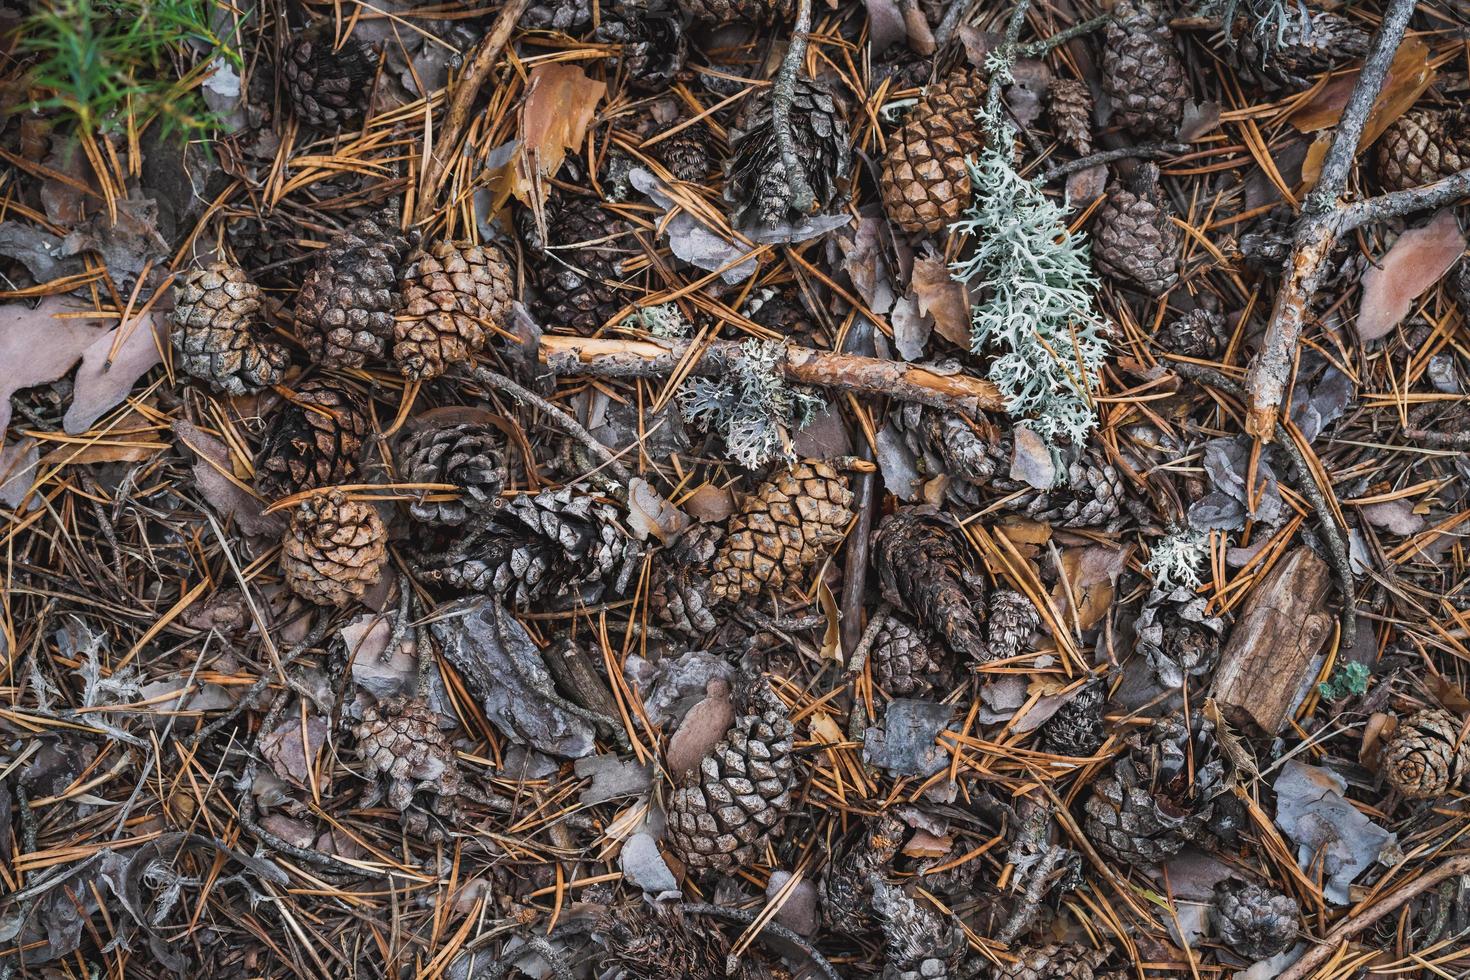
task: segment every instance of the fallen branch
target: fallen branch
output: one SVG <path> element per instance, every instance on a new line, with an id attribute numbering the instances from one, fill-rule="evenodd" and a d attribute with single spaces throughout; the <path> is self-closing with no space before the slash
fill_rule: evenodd
<path id="1" fill-rule="evenodd" d="M 506 0 L 505 4 L 458 79 L 453 84 L 442 130 L 436 139 L 434 150 L 428 155 L 420 181 L 414 215 L 415 223 L 424 221 L 435 213 L 438 190 L 448 164 L 468 122 L 475 98 L 484 87 L 493 68 L 530 0 Z"/>
<path id="2" fill-rule="evenodd" d="M 1071 161 L 1059 165 L 1046 171 L 1042 179 L 1043 183 L 1049 183 L 1057 179 L 1101 165 L 1123 159 L 1148 159 L 1166 157 L 1188 152 L 1190 148 L 1187 144 L 1171 143 L 1154 144 L 1126 147 L 1102 151 Z"/>
<path id="3" fill-rule="evenodd" d="M 790 194 L 789 205 L 796 213 L 805 214 L 812 212 L 815 199 L 803 166 L 798 158 L 790 121 L 791 108 L 795 97 L 796 81 L 806 50 L 812 19 L 811 0 L 799 0 L 798 14 L 792 37 L 774 82 L 772 94 L 772 124 Z"/>
<path id="4" fill-rule="evenodd" d="M 871 396 L 883 396 L 969 414 L 1005 411 L 1005 400 L 991 382 L 963 374 L 944 374 L 925 366 L 790 345 L 785 348 L 784 375 L 790 381 Z M 584 375 L 615 378 L 650 378 L 670 375 L 684 360 L 692 343 L 548 335 L 541 337 L 540 357 L 556 375 Z M 742 343 L 731 341 L 714 341 L 704 348 L 690 373 L 708 376 L 729 373 L 746 358 Z"/>
<path id="5" fill-rule="evenodd" d="M 1437 208 L 1470 195 L 1470 167 L 1433 183 L 1386 194 L 1346 207 L 1343 216 L 1343 232 L 1350 231 L 1368 223 L 1415 212 Z"/>
<path id="6" fill-rule="evenodd" d="M 1039 59 L 1053 49 L 1104 26 L 1112 19 L 1113 14 L 1108 12 L 1078 23 L 1044 39 L 1021 46 L 1016 50 L 1019 57 L 1029 59 Z"/>
<path id="7" fill-rule="evenodd" d="M 1340 202 L 1366 123 L 1415 7 L 1415 0 L 1391 0 L 1336 130 L 1313 190 L 1308 196 L 1293 237 L 1293 251 L 1286 264 L 1261 349 L 1249 368 L 1246 383 L 1248 392 L 1246 432 L 1263 442 L 1272 441 L 1309 303 L 1316 290 L 1324 262 L 1339 236 L 1347 229 L 1346 220 L 1351 210 Z M 1385 217 L 1389 214 L 1380 198 L 1375 210 L 1361 212 Z M 1414 209 L 1405 202 L 1406 211 Z"/>
<path id="8" fill-rule="evenodd" d="M 1470 874 L 1470 855 L 1461 855 L 1445 863 L 1345 919 L 1330 931 L 1317 946 L 1302 956 L 1295 964 L 1279 975 L 1278 980 L 1305 980 L 1345 942 L 1384 916 L 1398 909 L 1412 899 L 1443 881 L 1461 875 Z"/>

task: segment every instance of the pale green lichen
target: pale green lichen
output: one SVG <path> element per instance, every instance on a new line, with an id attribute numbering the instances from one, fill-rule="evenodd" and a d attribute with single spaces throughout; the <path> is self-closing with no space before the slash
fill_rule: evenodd
<path id="1" fill-rule="evenodd" d="M 690 378 L 680 391 L 679 402 L 684 419 L 707 431 L 722 435 L 730 457 L 743 465 L 754 469 L 781 455 L 795 461 L 786 434 L 807 424 L 826 404 L 815 391 L 787 383 L 782 368 L 785 347 L 778 341 L 748 340 L 742 346 L 742 356 L 729 373 L 717 378 Z"/>

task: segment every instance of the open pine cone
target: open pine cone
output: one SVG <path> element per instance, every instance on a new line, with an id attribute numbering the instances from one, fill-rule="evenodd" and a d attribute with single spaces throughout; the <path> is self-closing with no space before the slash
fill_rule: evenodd
<path id="1" fill-rule="evenodd" d="M 358 395 L 346 385 L 324 376 L 302 382 L 273 420 L 255 464 L 255 486 L 264 497 L 275 499 L 306 490 L 346 483 L 358 472 L 359 458 L 368 429 L 368 422 Z"/>
<path id="2" fill-rule="evenodd" d="M 415 519 L 431 524 L 458 525 L 465 523 L 471 514 L 488 512 L 500 505 L 500 495 L 506 480 L 506 466 L 500 450 L 505 438 L 491 426 L 477 423 L 462 423 L 451 425 L 427 425 L 412 433 L 399 449 L 404 479 L 408 482 L 450 484 L 458 488 L 459 496 L 454 499 L 441 501 L 420 500 L 410 505 L 410 512 Z"/>
<path id="3" fill-rule="evenodd" d="M 1462 725 L 1459 719 L 1442 709 L 1426 709 L 1403 719 L 1383 752 L 1382 769 L 1389 783 L 1407 797 L 1423 799 L 1440 796 L 1457 786 L 1470 772 L 1470 738 L 1461 738 Z"/>
<path id="4" fill-rule="evenodd" d="M 314 495 L 301 502 L 293 513 L 282 545 L 281 566 L 288 587 L 300 597 L 318 605 L 344 607 L 360 599 L 379 580 L 387 562 L 385 526 L 372 505 L 347 498 L 341 491 L 333 490 L 327 493 Z"/>
<path id="5" fill-rule="evenodd" d="M 372 81 L 377 67 L 377 58 L 372 48 L 362 41 L 350 37 L 335 46 L 331 25 L 323 24 L 298 34 L 288 47 L 282 70 L 290 103 L 297 116 L 307 125 L 328 129 L 351 125 L 362 119 L 368 107 Z"/>
<path id="6" fill-rule="evenodd" d="M 238 267 L 216 262 L 202 269 L 190 270 L 175 283 L 171 338 L 179 357 L 179 369 L 228 395 L 242 395 L 280 382 L 291 360 L 285 346 L 270 337 L 259 319 L 261 306 L 259 290 Z"/>
<path id="7" fill-rule="evenodd" d="M 354 726 L 358 755 L 368 775 L 380 779 L 386 791 L 387 802 L 407 817 L 416 794 L 423 792 L 433 795 L 435 812 L 453 823 L 460 818 L 460 802 L 465 793 L 464 780 L 452 747 L 439 726 L 439 714 L 421 699 L 395 696 L 364 709 L 362 720 Z"/>
<path id="8" fill-rule="evenodd" d="M 514 293 L 513 275 L 500 251 L 493 246 L 441 241 L 408 254 L 401 282 L 403 308 L 395 323 L 393 356 L 405 376 L 419 381 L 440 376 L 453 364 L 467 362 L 486 347 L 489 325 L 504 329 L 508 324 Z"/>

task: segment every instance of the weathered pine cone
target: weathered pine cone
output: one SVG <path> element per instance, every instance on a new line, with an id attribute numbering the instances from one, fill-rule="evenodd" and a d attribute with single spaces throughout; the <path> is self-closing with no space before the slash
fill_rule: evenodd
<path id="1" fill-rule="evenodd" d="M 1016 958 L 1015 963 L 1007 962 L 993 972 L 993 980 L 1094 980 L 1102 977 L 1101 965 L 1107 958 L 1106 951 L 1091 949 L 1076 943 L 1057 944 L 1053 943 L 1041 946 L 1025 947 L 1010 951 Z"/>
<path id="2" fill-rule="evenodd" d="M 179 358 L 178 367 L 185 373 L 228 395 L 243 395 L 280 382 L 291 360 L 285 346 L 271 338 L 259 320 L 261 307 L 259 290 L 239 267 L 217 262 L 185 274 L 174 286 L 171 339 Z"/>
<path id="3" fill-rule="evenodd" d="M 380 578 L 387 562 L 386 528 L 372 505 L 347 498 L 341 491 L 332 490 L 303 500 L 292 514 L 282 545 L 281 566 L 288 587 L 301 598 L 318 605 L 344 607 L 360 599 Z"/>
<path id="4" fill-rule="evenodd" d="M 395 317 L 402 303 L 397 280 L 409 242 L 394 228 L 391 210 L 378 220 L 363 218 L 335 237 L 317 253 L 297 295 L 295 315 L 297 333 L 315 362 L 341 368 L 360 368 L 370 359 L 383 359 L 394 336 Z"/>
<path id="5" fill-rule="evenodd" d="M 1210 916 L 1220 940 L 1242 957 L 1255 961 L 1275 956 L 1290 947 L 1297 937 L 1299 910 L 1296 903 L 1287 895 L 1259 884 L 1233 879 L 1226 879 L 1215 886 Z"/>
<path id="6" fill-rule="evenodd" d="M 451 425 L 427 425 L 411 434 L 400 448 L 404 478 L 408 483 L 452 484 L 460 494 L 452 500 L 420 500 L 410 505 L 410 512 L 415 519 L 431 524 L 458 525 L 465 523 L 472 512 L 483 513 L 498 507 L 507 475 L 501 448 L 505 438 L 491 426 L 477 423 L 462 423 Z"/>
<path id="7" fill-rule="evenodd" d="M 1161 295 L 1177 282 L 1182 232 L 1173 222 L 1158 183 L 1159 171 L 1155 164 L 1141 164 L 1125 186 L 1114 186 L 1094 217 L 1094 260 L 1098 270 L 1117 280 L 1134 283 L 1152 295 Z"/>
<path id="8" fill-rule="evenodd" d="M 1390 785 L 1409 798 L 1424 799 L 1440 796 L 1457 786 L 1470 770 L 1470 737 L 1462 738 L 1462 725 L 1459 719 L 1442 709 L 1426 709 L 1403 719 L 1383 752 L 1382 768 Z"/>
<path id="9" fill-rule="evenodd" d="M 401 813 L 408 813 L 416 793 L 427 792 L 435 797 L 434 811 L 450 820 L 458 819 L 460 801 L 464 794 L 464 782 L 453 748 L 439 726 L 438 714 L 423 699 L 395 696 L 364 709 L 362 720 L 354 726 L 358 755 L 368 775 L 380 779 L 385 789 L 387 802 Z"/>
<path id="10" fill-rule="evenodd" d="M 298 118 L 305 124 L 325 129 L 351 125 L 361 120 L 367 110 L 377 59 L 371 47 L 363 42 L 349 37 L 337 48 L 329 25 L 319 25 L 300 34 L 289 45 L 282 68 L 290 103 Z"/>
<path id="11" fill-rule="evenodd" d="M 789 17 L 794 8 L 794 0 L 679 0 L 679 7 L 696 20 L 716 24 L 721 24 L 739 21 L 766 25 L 779 17 Z"/>
<path id="12" fill-rule="evenodd" d="M 368 421 L 358 396 L 350 387 L 328 378 L 318 377 L 302 382 L 276 417 L 263 442 L 261 452 L 255 464 L 255 486 L 264 497 L 275 499 L 306 490 L 346 483 L 357 473 L 362 445 L 368 430 Z"/>
<path id="13" fill-rule="evenodd" d="M 1048 93 L 1048 111 L 1057 139 L 1081 155 L 1087 155 L 1093 152 L 1092 133 L 1093 98 L 1086 83 L 1076 79 L 1060 78 L 1053 80 Z"/>
<path id="14" fill-rule="evenodd" d="M 453 364 L 467 362 L 486 347 L 488 332 L 485 325 L 504 328 L 508 325 L 514 293 L 513 276 L 501 252 L 496 247 L 441 241 L 409 253 L 400 283 L 404 307 L 395 322 L 393 356 L 404 376 L 420 381 L 440 376 Z"/>

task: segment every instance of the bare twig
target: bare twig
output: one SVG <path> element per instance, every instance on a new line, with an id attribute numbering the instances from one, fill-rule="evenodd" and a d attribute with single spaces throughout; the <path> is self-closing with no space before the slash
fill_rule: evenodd
<path id="1" fill-rule="evenodd" d="M 1071 852 L 1060 846 L 1052 846 L 1032 868 L 1020 901 L 1012 910 L 1004 926 L 995 938 L 997 942 L 1008 945 L 1028 929 L 1035 918 L 1046 892 L 1052 883 L 1053 874 Z"/>
<path id="2" fill-rule="evenodd" d="M 1344 920 L 1331 930 L 1324 939 L 1279 976 L 1277 980 L 1305 980 L 1345 942 L 1380 919 L 1400 908 L 1409 901 L 1443 881 L 1461 875 L 1470 874 L 1470 855 L 1462 855 L 1445 862 Z"/>
<path id="3" fill-rule="evenodd" d="M 1463 450 L 1470 450 L 1470 432 L 1443 432 L 1422 428 L 1409 427 L 1401 430 L 1405 439 L 1431 446 Z"/>
<path id="4" fill-rule="evenodd" d="M 1074 25 L 1044 39 L 1017 48 L 1017 55 L 1022 58 L 1036 59 L 1043 56 L 1055 48 L 1087 34 L 1104 26 L 1112 19 L 1112 13 L 1105 13 Z"/>
<path id="5" fill-rule="evenodd" d="M 1348 206 L 1342 215 L 1342 231 L 1347 232 L 1371 222 L 1443 206 L 1470 195 L 1470 167 L 1433 183 L 1386 194 Z"/>
<path id="6" fill-rule="evenodd" d="M 852 504 L 857 516 L 856 524 L 846 540 L 842 595 L 840 601 L 841 617 L 841 646 L 844 651 L 855 651 L 862 638 L 861 615 L 866 590 L 869 554 L 869 541 L 876 507 L 880 494 L 876 493 L 876 472 L 863 472 L 856 477 Z M 872 449 L 864 438 L 860 449 L 862 459 L 871 460 Z"/>
<path id="7" fill-rule="evenodd" d="M 1168 157 L 1186 152 L 1190 149 L 1188 145 L 1175 143 L 1159 143 L 1137 146 L 1124 147 L 1099 152 L 1071 161 L 1063 163 L 1048 170 L 1042 178 L 1044 184 L 1093 167 L 1123 159 L 1148 159 Z"/>
<path id="8" fill-rule="evenodd" d="M 947 410 L 975 414 L 983 411 L 1004 412 L 1006 403 L 992 383 L 963 374 L 943 374 L 916 364 L 811 349 L 792 345 L 785 348 L 784 375 L 789 381 L 853 392 L 858 395 L 885 396 Z M 674 372 L 689 351 L 691 341 L 631 340 L 552 335 L 542 337 L 540 351 L 542 359 L 557 375 L 588 375 L 602 377 L 637 378 L 662 377 Z M 745 357 L 742 344 L 734 341 L 715 341 L 704 347 L 691 372 L 698 375 L 717 375 L 731 372 Z"/>
<path id="9" fill-rule="evenodd" d="M 799 0 L 798 13 L 791 40 L 773 84 L 771 108 L 773 129 L 790 194 L 790 208 L 804 215 L 812 210 L 815 200 L 803 166 L 798 157 L 790 120 L 790 114 L 795 95 L 797 78 L 806 51 L 812 16 L 811 0 Z"/>
<path id="10" fill-rule="evenodd" d="M 842 980 L 830 962 L 806 940 L 798 934 L 773 920 L 765 924 L 760 932 L 790 944 L 807 956 L 816 972 L 829 980 Z M 700 903 L 680 903 L 678 907 L 685 914 L 710 916 L 727 920 L 745 926 L 751 925 L 758 917 L 758 912 L 739 908 Z"/>

